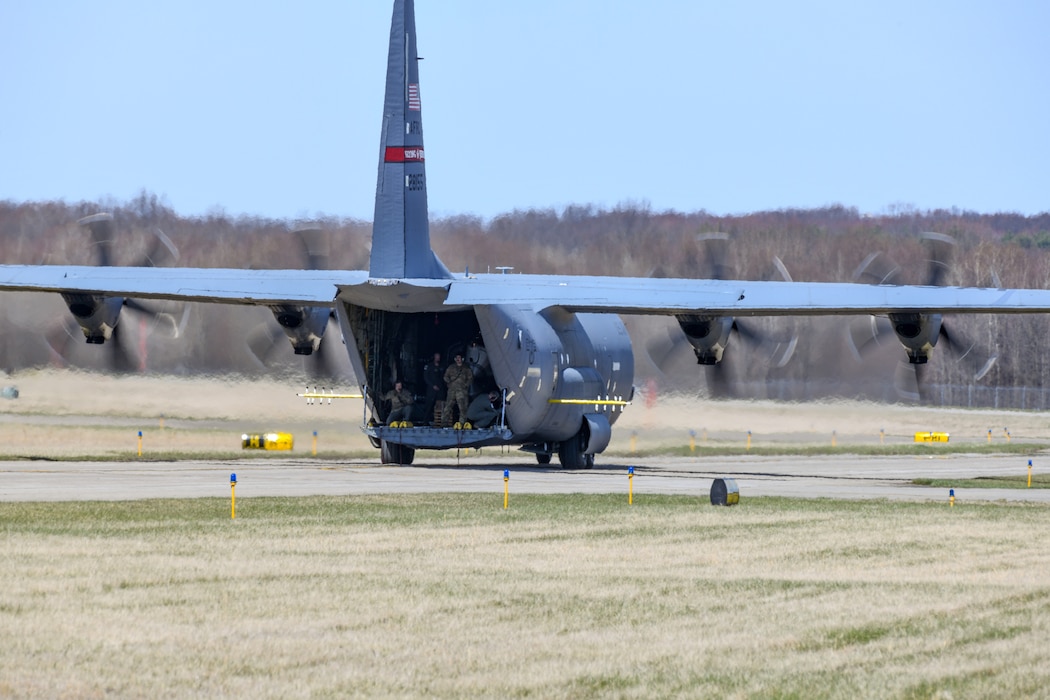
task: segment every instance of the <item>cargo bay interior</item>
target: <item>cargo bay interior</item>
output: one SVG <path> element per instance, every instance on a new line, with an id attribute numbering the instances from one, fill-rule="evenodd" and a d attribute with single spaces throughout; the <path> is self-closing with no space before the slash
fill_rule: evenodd
<path id="1" fill-rule="evenodd" d="M 474 310 L 408 313 L 370 309 L 352 304 L 344 304 L 359 356 L 369 402 L 376 407 L 376 419 L 383 420 L 388 409 L 379 398 L 393 387 L 398 379 L 416 398 L 414 420 L 430 422 L 431 418 L 422 416 L 423 398 L 426 392 L 423 374 L 425 365 L 432 361 L 434 353 L 440 353 L 442 371 L 452 363 L 455 354 L 462 353 L 466 361 L 473 345 L 485 347 Z M 475 375 L 471 390 L 471 396 L 497 388 L 487 362 L 472 366 Z"/>

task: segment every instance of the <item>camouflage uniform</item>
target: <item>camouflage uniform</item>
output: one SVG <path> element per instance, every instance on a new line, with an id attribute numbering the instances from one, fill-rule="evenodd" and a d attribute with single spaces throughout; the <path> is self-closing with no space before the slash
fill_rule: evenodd
<path id="1" fill-rule="evenodd" d="M 464 422 L 468 406 L 469 389 L 473 378 L 470 368 L 463 363 L 461 355 L 457 355 L 455 364 L 449 366 L 444 373 L 444 380 L 447 386 L 447 395 L 441 417 L 442 425 L 448 426 L 451 422 L 453 406 L 454 402 L 459 408 L 459 420 Z"/>
<path id="2" fill-rule="evenodd" d="M 402 383 L 398 382 L 394 389 L 389 391 L 381 397 L 383 400 L 391 402 L 391 410 L 387 417 L 387 423 L 392 424 L 396 422 L 405 421 L 409 420 L 411 416 L 412 405 L 414 402 L 414 397 L 408 390 L 397 387 Z"/>

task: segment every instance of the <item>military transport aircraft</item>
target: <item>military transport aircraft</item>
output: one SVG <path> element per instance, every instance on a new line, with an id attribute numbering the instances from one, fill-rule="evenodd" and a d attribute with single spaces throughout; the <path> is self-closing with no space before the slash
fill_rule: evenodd
<path id="1" fill-rule="evenodd" d="M 613 423 L 633 394 L 634 355 L 621 314 L 674 315 L 699 358 L 711 353 L 725 319 L 759 315 L 885 315 L 912 362 L 925 362 L 941 334 L 941 313 L 1050 313 L 1050 291 L 799 282 L 453 273 L 434 255 L 430 243 L 420 87 L 413 0 L 395 0 L 391 26 L 370 265 L 367 271 L 51 266 L 0 266 L 0 291 L 52 291 L 77 300 L 77 319 L 89 340 L 106 337 L 118 321 L 120 299 L 159 299 L 268 306 L 277 316 L 297 347 L 314 347 L 333 308 L 371 419 L 362 427 L 380 451 L 382 463 L 412 463 L 415 450 L 516 444 L 547 464 L 556 453 L 563 468 L 587 468 L 609 444 Z M 422 366 L 440 352 L 444 361 L 472 347 L 487 352 L 488 366 L 475 390 L 502 392 L 502 408 L 494 425 L 479 429 L 384 424 L 383 396 L 398 379 L 421 388 Z"/>

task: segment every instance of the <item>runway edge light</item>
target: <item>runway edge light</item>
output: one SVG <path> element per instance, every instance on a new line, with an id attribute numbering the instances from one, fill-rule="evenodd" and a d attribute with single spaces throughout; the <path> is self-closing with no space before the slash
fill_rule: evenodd
<path id="1" fill-rule="evenodd" d="M 236 473 L 231 473 L 230 477 L 231 493 L 231 519 L 235 519 L 235 489 L 237 482 L 237 478 Z"/>

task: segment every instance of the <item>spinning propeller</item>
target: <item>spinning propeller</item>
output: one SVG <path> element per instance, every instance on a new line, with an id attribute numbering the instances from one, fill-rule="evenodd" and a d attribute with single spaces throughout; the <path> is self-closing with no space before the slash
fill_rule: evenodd
<path id="1" fill-rule="evenodd" d="M 907 353 L 907 362 L 900 362 L 895 372 L 894 381 L 898 394 L 904 398 L 917 401 L 927 398 L 926 365 L 933 349 L 939 342 L 943 343 L 952 357 L 963 366 L 975 382 L 988 374 L 998 356 L 986 352 L 959 330 L 953 327 L 938 313 L 892 313 L 885 317 L 869 317 L 852 322 L 848 325 L 847 342 L 854 356 L 858 361 L 895 336 Z M 954 239 L 944 234 L 928 232 L 920 235 L 927 253 L 925 278 L 922 283 L 927 286 L 946 286 L 950 271 L 950 263 L 955 244 Z M 881 253 L 871 253 L 854 272 L 854 282 L 892 285 L 903 284 L 901 268 Z"/>
<path id="2" fill-rule="evenodd" d="M 704 366 L 709 395 L 713 398 L 733 398 L 738 394 L 730 378 L 730 368 L 727 364 L 725 352 L 731 337 L 735 335 L 744 344 L 754 350 L 766 353 L 769 365 L 779 368 L 784 367 L 793 355 L 798 339 L 794 328 L 774 335 L 759 329 L 755 323 L 726 316 L 685 314 L 676 316 L 681 332 L 668 330 L 647 342 L 647 352 L 656 366 L 665 374 L 687 347 L 691 349 L 697 363 Z M 727 263 L 729 234 L 724 233 L 705 233 L 697 236 L 696 241 L 703 251 L 701 277 L 716 280 L 732 279 L 733 268 Z M 790 275 L 781 260 L 774 256 L 772 270 L 766 277 L 791 281 Z"/>
<path id="3" fill-rule="evenodd" d="M 295 354 L 303 356 L 303 367 L 310 378 L 338 378 L 347 375 L 346 368 L 338 361 L 342 354 L 340 348 L 331 346 L 340 342 L 326 335 L 326 331 L 334 316 L 331 307 L 277 305 L 269 307 L 279 327 L 268 322 L 259 325 L 249 334 L 247 345 L 254 358 L 265 366 L 270 366 L 286 356 L 287 348 L 280 340 L 285 336 L 291 344 Z M 293 247 L 300 252 L 304 269 L 315 270 L 329 270 L 330 244 L 328 236 L 318 227 L 302 227 L 291 232 L 296 242 Z"/>
<path id="4" fill-rule="evenodd" d="M 179 337 L 184 330 L 188 319 L 188 307 L 161 302 L 145 302 L 127 298 L 75 293 L 62 293 L 62 297 L 74 317 L 68 322 L 45 335 L 52 352 L 64 363 L 78 328 L 88 344 L 105 344 L 108 350 L 107 368 L 117 372 L 140 371 L 145 370 L 146 354 L 145 339 L 148 334 L 158 330 L 173 338 Z M 89 231 L 97 266 L 112 266 L 115 260 L 114 249 L 116 244 L 112 213 L 99 213 L 79 219 L 78 224 Z M 178 260 L 179 254 L 173 242 L 158 228 L 153 228 L 150 245 L 132 265 L 140 267 L 150 267 L 168 265 Z M 127 310 L 139 322 L 138 351 L 129 346 L 134 337 L 126 339 L 122 330 L 130 320 L 120 324 L 123 310 Z"/>

